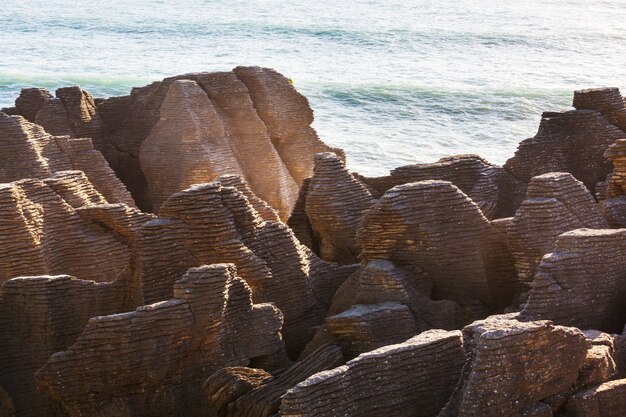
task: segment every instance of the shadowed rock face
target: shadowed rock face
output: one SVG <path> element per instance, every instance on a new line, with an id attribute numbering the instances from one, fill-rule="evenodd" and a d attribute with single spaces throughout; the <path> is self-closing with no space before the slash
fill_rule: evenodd
<path id="1" fill-rule="evenodd" d="M 611 171 L 610 163 L 601 157 L 606 150 L 614 141 L 623 137 L 624 133 L 621 129 L 610 123 L 602 113 L 590 110 L 576 110 L 560 113 L 543 113 L 541 122 L 537 133 L 534 137 L 521 142 L 514 156 L 505 163 L 504 168 L 517 178 L 527 182 L 535 176 L 551 172 L 569 172 L 593 192 L 597 183 L 604 180 Z"/>
<path id="2" fill-rule="evenodd" d="M 587 390 L 579 392 L 569 398 L 566 405 L 565 409 L 572 417 L 618 417 L 623 416 L 626 408 L 626 379 L 619 379 L 600 384 Z"/>
<path id="3" fill-rule="evenodd" d="M 526 287 L 530 285 L 544 254 L 551 252 L 558 236 L 565 232 L 580 228 L 592 228 L 596 229 L 607 228 L 608 224 L 602 216 L 593 197 L 583 184 L 568 173 L 549 173 L 532 178 L 528 186 L 526 198 L 517 211 L 508 228 L 509 246 L 514 257 L 519 281 Z"/>
<path id="4" fill-rule="evenodd" d="M 134 203 L 129 193 L 111 170 L 101 154 L 94 149 L 90 139 L 71 139 L 67 137 L 58 137 L 50 135 L 39 126 L 29 122 L 20 116 L 6 116 L 0 112 L 0 183 L 14 181 L 27 178 L 47 178 L 60 171 L 67 170 L 83 170 L 95 188 L 111 203 L 123 203 L 134 207 Z"/>
<path id="5" fill-rule="evenodd" d="M 217 183 L 199 185 L 175 194 L 162 205 L 158 219 L 147 223 L 141 229 L 137 247 L 139 260 L 138 273 L 140 274 L 146 301 L 153 302 L 166 299 L 171 296 L 173 283 L 186 269 L 192 266 L 228 261 L 236 264 L 240 275 L 250 285 L 255 302 L 274 302 L 284 315 L 285 321 L 283 332 L 290 354 L 297 354 L 311 336 L 311 327 L 321 323 L 334 293 L 350 273 L 355 270 L 355 266 L 337 266 L 321 260 L 307 248 L 299 243 L 286 225 L 272 221 L 264 221 L 242 193 L 233 188 L 225 187 Z"/>
<path id="6" fill-rule="evenodd" d="M 284 346 L 280 336 L 282 317 L 279 310 L 268 304 L 252 304 L 250 290 L 245 281 L 235 275 L 235 267 L 226 263 L 190 269 L 175 285 L 174 298 L 164 302 L 143 306 L 133 312 L 92 318 L 74 344 L 64 351 L 55 353 L 37 374 L 40 388 L 54 399 L 60 402 L 69 416 L 121 416 L 140 415 L 163 416 L 205 416 L 212 408 L 201 391 L 202 380 L 213 371 L 225 366 L 247 365 L 253 358 L 264 357 L 268 363 L 278 363 L 282 360 Z"/>
<path id="7" fill-rule="evenodd" d="M 12 279 L 4 283 L 0 289 L 0 352 L 0 382 L 11 396 L 17 412 L 19 416 L 60 416 L 65 414 L 60 411 L 58 404 L 41 394 L 36 388 L 34 374 L 48 359 L 55 352 L 66 349 L 73 344 L 91 317 L 122 312 L 129 308 L 129 301 L 125 295 L 126 290 L 123 282 L 99 283 L 77 279 L 66 275 L 54 276 L 24 277 Z"/>
<path id="8" fill-rule="evenodd" d="M 477 155 L 457 155 L 449 157 L 445 157 L 434 163 L 409 165 L 396 168 L 391 171 L 389 176 L 374 178 L 359 176 L 356 177 L 374 189 L 378 197 L 394 186 L 413 182 L 429 180 L 439 180 L 451 182 L 471 198 L 481 209 L 486 217 L 490 219 L 511 216 L 522 201 L 526 185 L 501 167 L 489 163 Z"/>
<path id="9" fill-rule="evenodd" d="M 433 282 L 433 298 L 454 300 L 465 306 L 477 309 L 476 314 L 467 312 L 468 323 L 486 313 L 479 305 L 492 306 L 498 299 L 510 299 L 515 289 L 514 274 L 501 233 L 486 219 L 478 206 L 454 185 L 444 181 L 423 181 L 397 186 L 387 191 L 363 218 L 357 237 L 362 250 L 361 256 L 364 262 L 375 259 L 386 259 L 408 271 L 421 268 Z"/>
<path id="10" fill-rule="evenodd" d="M 346 264 L 357 262 L 358 250 L 356 243 L 356 232 L 362 216 L 376 202 L 365 187 L 348 172 L 343 163 L 334 153 L 321 153 L 316 155 L 314 174 L 307 186 L 307 190 L 305 198 L 305 212 L 312 229 L 314 240 L 318 242 L 320 256 L 326 260 Z"/>
<path id="11" fill-rule="evenodd" d="M 492 316 L 485 320 L 475 322 L 463 329 L 464 344 L 470 358 L 463 372 L 463 378 L 450 402 L 439 415 L 443 417 L 451 416 L 466 417 L 474 416 L 493 417 L 521 415 L 528 407 L 555 394 L 568 391 L 576 383 L 579 370 L 583 365 L 587 350 L 587 343 L 584 335 L 578 329 L 552 325 L 549 321 L 519 322 L 511 314 L 502 316 Z"/>
<path id="12" fill-rule="evenodd" d="M 367 417 L 390 416 L 409 417 L 436 416 L 449 397 L 460 375 L 465 359 L 463 351 L 461 333 L 457 331 L 430 330 L 414 337 L 401 344 L 391 345 L 360 355 L 343 366 L 313 375 L 287 392 L 282 401 L 280 412 L 280 416 L 307 417 L 362 416 Z"/>
<path id="13" fill-rule="evenodd" d="M 221 401 L 220 416 L 237 417 L 268 417 L 278 412 L 282 397 L 286 391 L 316 373 L 339 366 L 344 363 L 341 351 L 337 346 L 326 345 L 321 347 L 303 360 L 295 363 L 276 377 L 259 377 L 259 371 L 250 369 L 246 372 L 241 372 L 241 368 L 235 368 L 233 373 L 230 368 L 222 369 L 208 379 L 205 383 L 205 388 L 208 392 L 210 397 Z M 238 387 L 236 395 L 232 390 L 233 386 Z M 232 394 L 227 398 L 222 393 L 224 392 Z"/>
<path id="14" fill-rule="evenodd" d="M 544 256 L 532 284 L 528 300 L 521 316 L 528 319 L 548 319 L 560 324 L 575 326 L 585 329 L 599 329 L 609 331 L 620 330 L 626 321 L 626 312 L 623 301 L 626 296 L 626 229 L 608 230 L 595 230 L 581 229 L 559 235 L 553 252 Z"/>
<path id="15" fill-rule="evenodd" d="M 402 342 L 416 334 L 432 328 L 454 329 L 462 327 L 463 323 L 461 307 L 455 302 L 448 300 L 434 301 L 430 299 L 432 283 L 423 271 L 409 273 L 394 266 L 390 261 L 375 260 L 369 262 L 360 270 L 351 275 L 338 290 L 331 306 L 324 324 L 302 354 L 305 356 L 320 344 L 330 340 L 342 347 L 345 357 L 349 359 L 383 346 Z"/>

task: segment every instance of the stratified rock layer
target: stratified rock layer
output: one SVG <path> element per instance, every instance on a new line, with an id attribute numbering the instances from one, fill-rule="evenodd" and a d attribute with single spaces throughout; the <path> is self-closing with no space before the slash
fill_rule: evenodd
<path id="1" fill-rule="evenodd" d="M 579 90 L 574 92 L 573 107 L 580 110 L 584 109 L 595 110 L 604 114 L 608 121 L 626 133 L 626 103 L 618 88 L 596 88 L 592 89 Z"/>
<path id="2" fill-rule="evenodd" d="M 62 275 L 58 276 L 24 277 L 11 279 L 3 284 L 0 290 L 0 368 L 0 382 L 11 396 L 18 415 L 23 417 L 48 416 L 62 416 L 57 403 L 42 395 L 36 388 L 34 373 L 42 367 L 54 352 L 68 348 L 76 340 L 91 317 L 122 312 L 131 307 L 122 282 L 106 283 L 97 283 Z"/>
<path id="3" fill-rule="evenodd" d="M 313 232 L 313 237 L 319 244 L 319 251 L 322 259 L 345 264 L 357 262 L 358 250 L 356 243 L 356 232 L 362 216 L 375 202 L 371 195 L 364 186 L 349 173 L 342 162 L 334 153 L 318 153 L 315 158 L 315 167 L 313 176 L 308 184 L 305 205 L 305 210 Z"/>
<path id="4" fill-rule="evenodd" d="M 356 267 L 352 266 L 339 267 L 321 260 L 307 248 L 299 243 L 287 226 L 279 222 L 265 221 L 239 190 L 216 183 L 199 185 L 175 194 L 163 204 L 159 213 L 159 218 L 143 225 L 137 245 L 139 261 L 138 269 L 143 285 L 144 297 L 148 303 L 166 299 L 171 296 L 173 282 L 189 267 L 225 261 L 235 263 L 240 275 L 251 286 L 255 302 L 274 302 L 284 315 L 285 321 L 283 332 L 290 353 L 296 354 L 311 337 L 311 327 L 321 323 L 335 291 Z"/>
<path id="5" fill-rule="evenodd" d="M 90 139 L 73 139 L 63 136 L 52 136 L 39 126 L 29 122 L 20 116 L 9 116 L 0 113 L 0 183 L 9 182 L 29 178 L 43 179 L 51 176 L 57 172 L 67 170 L 83 170 L 96 189 L 111 203 L 123 203 L 134 207 L 134 202 L 127 190 L 115 175 L 99 152 L 94 149 Z"/>
<path id="6" fill-rule="evenodd" d="M 565 409 L 568 413 L 567 415 L 574 417 L 619 417 L 623 416 L 626 409 L 626 379 L 619 379 L 601 384 L 595 387 L 577 393 L 568 399 Z"/>
<path id="7" fill-rule="evenodd" d="M 460 331 L 452 331 L 430 330 L 410 339 L 403 343 L 384 347 L 361 355 L 338 368 L 316 374 L 292 388 L 284 397 L 280 409 L 280 416 L 307 417 L 331 417 L 342 416 L 377 417 L 381 416 L 416 417 L 436 416 L 447 400 L 461 374 L 461 370 L 465 361 Z"/>
<path id="8" fill-rule="evenodd" d="M 229 417 L 268 417 L 274 415 L 278 412 L 281 400 L 287 390 L 316 373 L 339 366 L 344 363 L 341 351 L 337 346 L 326 345 L 321 347 L 303 360 L 295 363 L 276 377 L 271 379 L 266 379 L 260 384 L 236 399 L 232 398 L 225 415 Z M 230 390 L 230 381 L 227 381 L 222 390 Z M 227 368 L 217 373 L 229 372 Z M 217 391 L 214 387 L 211 391 Z M 208 381 L 216 378 L 212 377 Z"/>
<path id="9" fill-rule="evenodd" d="M 133 233 L 138 226 L 152 217 L 141 213 L 127 206 L 118 215 L 118 221 L 130 221 L 124 228 L 112 223 L 93 221 L 96 211 L 103 215 L 111 209 L 104 197 L 96 191 L 83 173 L 79 171 L 62 171 L 47 179 L 26 179 L 6 184 L 0 184 L 0 229 L 5 238 L 0 243 L 0 282 L 22 275 L 33 275 L 66 274 L 99 282 L 107 282 L 130 279 L 131 244 L 120 239 L 120 235 Z M 91 214 L 84 217 L 77 207 L 90 207 Z M 133 292 L 140 290 L 137 285 Z"/>
<path id="10" fill-rule="evenodd" d="M 279 310 L 268 304 L 252 305 L 250 289 L 244 281 L 235 275 L 235 266 L 227 264 L 217 264 L 191 269 L 175 284 L 174 299 L 141 307 L 134 312 L 92 318 L 76 341 L 68 350 L 55 353 L 37 374 L 39 385 L 43 392 L 60 402 L 69 416 L 123 416 L 140 415 L 163 416 L 205 416 L 212 410 L 201 389 L 203 379 L 213 371 L 225 366 L 248 365 L 253 358 L 261 358 L 268 363 L 278 364 L 282 357 L 284 346 L 280 336 L 282 317 Z"/>
<path id="11" fill-rule="evenodd" d="M 433 282 L 433 299 L 451 299 L 468 306 L 479 302 L 486 306 L 511 298 L 515 288 L 515 274 L 501 232 L 487 220 L 478 206 L 453 184 L 443 181 L 423 181 L 394 187 L 385 193 L 373 208 L 364 215 L 357 237 L 362 250 L 362 260 L 386 259 L 409 272 L 420 267 Z M 484 312 L 474 316 L 469 322 L 481 316 Z"/>
<path id="12" fill-rule="evenodd" d="M 477 203 L 487 218 L 512 216 L 524 197 L 525 183 L 515 178 L 501 167 L 489 163 L 477 155 L 456 155 L 443 158 L 434 163 L 409 165 L 396 168 L 391 171 L 389 176 L 374 178 L 357 176 L 381 195 L 394 186 L 414 182 L 428 180 L 441 180 L 451 182 Z"/>
<path id="13" fill-rule="evenodd" d="M 604 180 L 611 171 L 610 163 L 601 157 L 609 146 L 616 140 L 624 137 L 624 132 L 614 125 L 610 123 L 602 113 L 590 110 L 576 110 L 560 113 L 547 112 L 543 113 L 541 122 L 537 133 L 534 137 L 521 142 L 514 156 L 505 163 L 504 168 L 516 177 L 526 182 L 535 176 L 551 172 L 569 172 L 593 192 L 597 183 Z"/>
<path id="14" fill-rule="evenodd" d="M 601 214 L 593 197 L 583 184 L 568 173 L 551 173 L 533 177 L 528 185 L 526 198 L 520 206 L 508 227 L 509 245 L 514 258 L 519 281 L 526 286 L 530 285 L 544 254 L 551 252 L 558 236 L 565 232 L 580 228 L 590 228 L 599 229 L 608 227 L 607 223 Z"/>
<path id="15" fill-rule="evenodd" d="M 583 365 L 587 350 L 587 343 L 584 335 L 578 329 L 552 325 L 549 321 L 520 322 L 509 316 L 492 316 L 487 319 L 473 323 L 463 330 L 465 347 L 470 355 L 470 359 L 463 372 L 464 377 L 456 392 L 439 416 L 478 417 L 489 417 L 518 416 L 527 408 L 540 401 L 556 394 L 568 391 L 576 383 L 579 370 Z"/>
<path id="16" fill-rule="evenodd" d="M 626 296 L 626 229 L 606 230 L 594 230 L 582 229 L 564 233 L 558 237 L 554 251 L 543 258 L 533 281 L 526 306 L 522 312 L 522 317 L 530 319 L 548 319 L 560 324 L 574 326 L 585 329 L 600 329 L 608 331 L 621 330 L 626 320 L 626 311 L 623 300 Z"/>
<path id="17" fill-rule="evenodd" d="M 614 166 L 614 170 L 612 174 L 609 178 L 607 189 L 607 197 L 610 198 L 626 195 L 626 139 L 619 139 L 609 146 L 604 155 L 608 160 L 612 162 Z"/>

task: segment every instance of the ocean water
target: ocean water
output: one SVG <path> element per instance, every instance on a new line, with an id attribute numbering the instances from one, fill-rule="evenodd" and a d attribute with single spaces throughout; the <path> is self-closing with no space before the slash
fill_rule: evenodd
<path id="1" fill-rule="evenodd" d="M 79 84 L 97 97 L 128 94 L 130 89 L 170 75 L 196 71 L 228 70 L 239 65 L 269 66 L 293 79 L 297 89 L 307 96 L 315 112 L 315 128 L 326 143 L 346 149 L 350 168 L 366 175 L 381 175 L 402 164 L 434 161 L 442 156 L 460 153 L 477 153 L 499 165 L 514 153 L 518 142 L 535 134 L 542 111 L 568 110 L 574 89 L 605 86 L 621 87 L 626 94 L 626 3 L 622 0 L 523 0 L 512 2 L 485 0 L 421 0 L 285 1 L 263 0 L 256 1 L 116 0 L 101 1 L 49 0 L 4 0 L 0 6 L 0 107 L 11 105 L 22 87 L 36 86 L 50 88 Z"/>

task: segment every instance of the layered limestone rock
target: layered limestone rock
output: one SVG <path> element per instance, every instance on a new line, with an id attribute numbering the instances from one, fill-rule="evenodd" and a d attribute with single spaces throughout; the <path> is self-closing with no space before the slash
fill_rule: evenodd
<path id="1" fill-rule="evenodd" d="M 457 331 L 430 330 L 414 337 L 401 344 L 390 345 L 361 355 L 340 367 L 314 375 L 289 390 L 283 398 L 280 408 L 280 416 L 317 417 L 353 416 L 370 417 L 387 416 L 410 417 L 435 416 L 445 404 L 461 374 L 465 358 L 461 333 Z"/>
<path id="2" fill-rule="evenodd" d="M 65 274 L 99 282 L 125 281 L 128 286 L 128 296 L 138 299 L 139 286 L 131 283 L 130 268 L 132 245 L 124 242 L 121 236 L 135 233 L 139 226 L 153 217 L 124 205 L 112 205 L 116 207 L 123 207 L 123 213 L 118 213 L 118 223 L 125 221 L 131 222 L 125 226 L 92 220 L 99 212 L 102 217 L 111 212 L 111 207 L 103 196 L 96 191 L 81 171 L 62 171 L 47 179 L 26 179 L 6 184 L 0 184 L 0 230 L 5 238 L 0 243 L 0 282 L 22 275 Z M 83 216 L 78 206 L 86 207 L 91 214 Z"/>
<path id="3" fill-rule="evenodd" d="M 240 275 L 251 286 L 255 302 L 274 302 L 284 315 L 285 321 L 283 332 L 290 354 L 296 354 L 312 336 L 311 327 L 321 324 L 334 293 L 356 266 L 338 266 L 321 260 L 307 248 L 299 243 L 287 226 L 280 222 L 265 221 L 252 206 L 244 195 L 234 188 L 222 186 L 219 182 L 195 186 L 175 194 L 162 205 L 158 218 L 145 224 L 141 229 L 137 244 L 137 250 L 139 261 L 137 271 L 141 278 L 145 301 L 150 302 L 165 300 L 171 296 L 173 283 L 188 267 L 219 262 L 233 262 L 237 267 Z"/>
<path id="4" fill-rule="evenodd" d="M 626 194 L 626 139 L 619 139 L 609 146 L 604 155 L 607 159 L 613 163 L 614 167 L 613 173 L 610 176 L 608 181 L 606 194 L 608 198 L 620 197 Z"/>
<path id="5" fill-rule="evenodd" d="M 130 307 L 123 282 L 99 283 L 77 279 L 66 275 L 54 276 L 25 277 L 15 278 L 5 282 L 0 289 L 0 371 L 0 381 L 12 398 L 17 414 L 24 417 L 37 416 L 62 416 L 57 403 L 44 396 L 37 390 L 34 375 L 37 370 L 42 367 L 54 352 L 66 349 L 76 340 L 91 317 L 122 312 Z"/>
<path id="6" fill-rule="evenodd" d="M 608 121 L 626 133 L 626 106 L 624 98 L 622 97 L 619 88 L 600 88 L 579 90 L 574 92 L 573 107 L 580 110 L 586 109 L 598 111 L 605 115 Z"/>
<path id="7" fill-rule="evenodd" d="M 278 412 L 282 397 L 291 388 L 316 373 L 337 367 L 344 363 L 341 351 L 338 347 L 330 345 L 324 345 L 303 360 L 295 363 L 286 370 L 274 377 L 263 375 L 257 370 L 252 370 L 245 372 L 237 371 L 242 368 L 235 368 L 235 373 L 229 368 L 225 368 L 212 375 L 204 384 L 210 399 L 214 398 L 219 401 L 219 416 L 230 417 L 268 417 L 274 415 Z"/>
<path id="8" fill-rule="evenodd" d="M 607 331 L 621 331 L 626 321 L 626 313 L 623 302 L 626 292 L 626 229 L 615 229 L 597 230 L 581 229 L 561 234 L 557 240 L 554 250 L 543 258 L 533 281 L 526 305 L 521 316 L 528 319 L 548 319 L 560 324 L 574 326 L 584 329 L 599 329 Z"/>
<path id="9" fill-rule="evenodd" d="M 364 186 L 347 171 L 344 164 L 334 153 L 318 153 L 315 158 L 315 165 L 314 174 L 307 186 L 307 191 L 305 199 L 305 212 L 313 232 L 313 239 L 318 242 L 320 256 L 326 260 L 346 264 L 357 262 L 358 250 L 356 243 L 356 232 L 363 215 L 376 201 Z"/>
<path id="10" fill-rule="evenodd" d="M 424 271 L 433 282 L 432 297 L 436 300 L 446 299 L 456 301 L 464 307 L 467 323 L 482 317 L 495 305 L 509 302 L 516 289 L 515 274 L 504 236 L 500 227 L 496 227 L 488 221 L 478 206 L 453 184 L 443 181 L 422 181 L 394 187 L 385 193 L 376 204 L 364 215 L 357 237 L 362 250 L 361 256 L 364 262 L 376 259 L 385 259 L 408 271 L 414 271 L 416 267 Z"/>
<path id="11" fill-rule="evenodd" d="M 558 236 L 563 233 L 574 229 L 585 228 L 601 229 L 609 227 L 591 194 L 581 182 L 577 180 L 569 173 L 549 173 L 532 178 L 528 185 L 526 198 L 520 206 L 508 227 L 509 246 L 515 259 L 515 265 L 520 283 L 527 288 L 531 283 L 541 260 L 544 255 L 551 252 Z"/>
<path id="12" fill-rule="evenodd" d="M 15 417 L 15 410 L 11 399 L 4 389 L 0 385 L 0 417 Z"/>
<path id="13" fill-rule="evenodd" d="M 156 211 L 169 192 L 182 190 L 193 183 L 213 181 L 218 175 L 235 174 L 242 176 L 250 186 L 252 192 L 278 210 L 283 219 L 287 218 L 297 197 L 298 187 L 313 171 L 313 156 L 317 153 L 333 150 L 320 141 L 311 125 L 313 118 L 307 100 L 294 89 L 287 78 L 270 69 L 254 67 L 239 67 L 229 72 L 187 74 L 166 79 L 132 91 L 130 96 L 109 99 L 97 107 L 103 122 L 103 145 L 110 144 L 114 151 L 103 151 L 113 167 L 132 192 L 140 207 Z M 158 172 L 165 169 L 174 173 L 169 178 Z M 150 192 L 146 194 L 146 180 Z M 163 164 L 165 158 L 171 163 Z"/>
<path id="14" fill-rule="evenodd" d="M 284 345 L 280 336 L 282 316 L 277 308 L 269 304 L 252 304 L 250 287 L 238 276 L 232 264 L 216 264 L 191 269 L 175 283 L 174 298 L 167 301 L 143 306 L 133 312 L 92 318 L 74 344 L 64 351 L 55 353 L 37 373 L 40 389 L 63 406 L 69 416 L 128 416 L 132 415 L 175 416 L 206 416 L 212 409 L 201 389 L 203 378 L 224 366 L 247 365 L 258 358 L 260 362 L 280 366 L 284 358 Z"/>
<path id="15" fill-rule="evenodd" d="M 537 408 L 535 404 L 554 395 L 569 391 L 577 381 L 579 371 L 583 366 L 588 347 L 586 339 L 582 332 L 577 329 L 553 325 L 549 321 L 519 322 L 511 315 L 490 317 L 467 326 L 463 331 L 465 348 L 469 355 L 469 360 L 463 372 L 463 378 L 454 395 L 439 416 L 443 417 L 452 416 L 465 417 L 476 416 L 485 417 L 518 416 Z"/>
<path id="16" fill-rule="evenodd" d="M 194 184 L 213 181 L 221 174 L 238 174 L 243 176 L 257 195 L 274 207 L 286 218 L 290 212 L 297 197 L 298 186 L 290 174 L 268 136 L 265 126 L 256 113 L 245 87 L 231 72 L 218 83 L 215 76 L 207 79 L 202 85 L 206 88 L 212 87 L 218 94 L 211 99 L 211 90 L 207 93 L 193 80 L 176 80 L 171 84 L 159 110 L 160 117 L 140 146 L 140 164 L 147 181 L 152 208 L 156 211 L 169 196 Z M 272 173 L 266 176 L 257 174 L 264 171 Z"/>
<path id="17" fill-rule="evenodd" d="M 600 384 L 596 386 L 577 393 L 569 398 L 565 407 L 565 411 L 572 417 L 622 417 L 626 408 L 626 379 L 619 379 Z"/>
<path id="18" fill-rule="evenodd" d="M 419 270 L 410 273 L 394 266 L 390 261 L 375 260 L 369 262 L 360 270 L 351 275 L 337 291 L 324 324 L 318 331 L 315 337 L 303 353 L 303 357 L 320 344 L 331 341 L 342 347 L 345 357 L 351 359 L 361 354 L 383 346 L 402 342 L 416 334 L 432 328 L 453 329 L 463 327 L 463 317 L 461 307 L 455 302 L 447 300 L 434 301 L 430 299 L 432 284 L 426 274 Z"/>
<path id="19" fill-rule="evenodd" d="M 517 179 L 501 167 L 489 163 L 477 155 L 454 155 L 456 156 L 445 157 L 434 163 L 409 165 L 396 168 L 390 171 L 390 175 L 385 177 L 371 178 L 360 176 L 358 178 L 374 189 L 378 197 L 391 188 L 398 185 L 425 180 L 439 180 L 451 182 L 477 203 L 487 218 L 498 218 L 512 216 L 523 199 L 526 184 Z"/>
<path id="20" fill-rule="evenodd" d="M 123 203 L 134 207 L 134 202 L 125 187 L 117 178 L 100 153 L 94 149 L 90 139 L 72 139 L 68 137 L 51 136 L 39 126 L 34 124 L 19 116 L 7 116 L 0 113 L 0 183 L 14 181 L 27 178 L 47 178 L 60 171 L 67 170 L 83 170 L 96 189 L 111 203 Z"/>
<path id="21" fill-rule="evenodd" d="M 297 92 L 288 79 L 271 69 L 255 67 L 239 67 L 227 72 L 184 74 L 132 90 L 129 96 L 114 97 L 98 102 L 87 92 L 77 87 L 59 88 L 55 98 L 45 89 L 25 89 L 16 101 L 15 112 L 40 125 L 51 134 L 91 138 L 142 209 L 156 211 L 162 202 L 170 195 L 195 183 L 210 182 L 223 173 L 240 175 L 247 181 L 254 193 L 278 210 L 283 219 L 287 219 L 297 197 L 298 186 L 313 173 L 313 156 L 319 152 L 335 151 L 343 156 L 343 152 L 329 147 L 321 141 L 312 127 L 313 115 L 306 98 Z M 258 175 L 262 172 L 271 172 L 267 175 Z"/>
<path id="22" fill-rule="evenodd" d="M 610 123 L 601 112 L 589 110 L 575 110 L 561 113 L 547 112 L 543 113 L 541 122 L 537 133 L 534 137 L 521 142 L 514 156 L 505 163 L 504 168 L 519 179 L 528 182 L 532 177 L 551 172 L 569 172 L 593 192 L 597 183 L 604 180 L 611 171 L 610 163 L 601 157 L 609 146 L 617 140 L 624 137 L 624 133 L 621 129 Z"/>

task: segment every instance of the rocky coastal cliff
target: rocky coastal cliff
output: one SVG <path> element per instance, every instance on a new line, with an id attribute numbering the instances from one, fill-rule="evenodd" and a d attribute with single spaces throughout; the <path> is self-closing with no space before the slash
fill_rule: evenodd
<path id="1" fill-rule="evenodd" d="M 229 72 L 184 74 L 135 89 L 127 96 L 97 99 L 79 87 L 60 88 L 54 94 L 42 88 L 25 88 L 12 106 L 0 111 L 0 416 L 105 417 L 405 416 L 410 417 L 617 417 L 626 415 L 626 103 L 616 87 L 575 91 L 572 111 L 544 113 L 536 135 L 521 142 L 517 151 L 502 167 L 474 155 L 454 155 L 432 163 L 399 167 L 382 177 L 367 177 L 346 169 L 344 152 L 325 145 L 311 126 L 314 112 L 286 78 L 269 68 L 239 67 Z"/>

